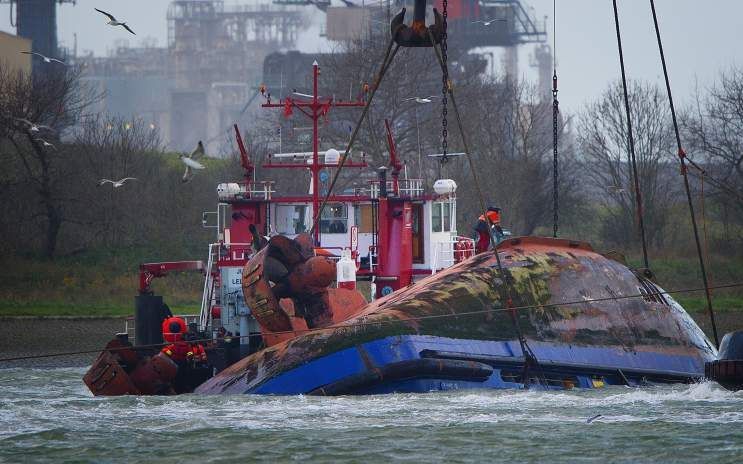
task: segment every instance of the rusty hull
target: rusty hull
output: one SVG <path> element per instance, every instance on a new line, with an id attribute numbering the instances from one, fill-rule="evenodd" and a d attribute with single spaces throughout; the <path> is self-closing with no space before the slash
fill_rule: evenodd
<path id="1" fill-rule="evenodd" d="M 533 307 L 517 311 L 518 324 L 530 344 L 570 348 L 607 349 L 631 354 L 646 353 L 687 357 L 700 365 L 714 358 L 715 352 L 703 333 L 681 306 L 668 296 L 651 295 L 603 301 L 590 300 L 638 295 L 654 287 L 621 263 L 598 254 L 586 243 L 557 239 L 523 237 L 506 240 L 498 246 L 499 256 L 513 279 L 512 302 L 514 307 Z M 299 335 L 258 352 L 234 364 L 198 388 L 197 393 L 253 393 L 263 384 L 291 370 L 345 349 L 354 347 L 363 352 L 362 344 L 391 337 L 420 336 L 443 337 L 448 340 L 513 341 L 517 339 L 514 324 L 505 306 L 507 289 L 499 274 L 494 254 L 487 251 L 368 305 L 357 315 L 340 324 Z"/>

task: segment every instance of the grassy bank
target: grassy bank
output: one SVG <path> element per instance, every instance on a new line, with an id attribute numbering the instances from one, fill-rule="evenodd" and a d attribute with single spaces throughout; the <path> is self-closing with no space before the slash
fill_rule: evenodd
<path id="1" fill-rule="evenodd" d="M 135 297 L 138 291 L 138 265 L 143 262 L 168 261 L 200 259 L 198 251 L 189 252 L 181 248 L 173 249 L 143 249 L 137 250 L 114 250 L 93 252 L 64 257 L 51 261 L 20 257 L 0 262 L 0 316 L 124 316 L 133 314 Z M 156 294 L 162 295 L 173 311 L 180 314 L 197 312 L 200 303 L 204 277 L 199 273 L 172 273 L 166 277 L 153 280 L 152 287 Z"/>
<path id="2" fill-rule="evenodd" d="M 133 249 L 98 251 L 60 258 L 54 261 L 46 261 L 25 257 L 18 257 L 0 262 L 0 316 L 124 316 L 133 314 L 134 302 L 138 286 L 138 264 L 144 262 L 201 259 L 198 249 L 190 250 L 175 246 L 170 249 Z M 198 273 L 174 273 L 164 278 L 154 280 L 152 286 L 156 294 L 162 295 L 175 314 L 191 314 L 198 311 L 204 277 Z M 651 261 L 659 285 L 669 291 L 691 288 L 698 288 L 702 286 L 697 264 L 693 257 L 687 258 L 668 257 Z M 743 258 L 721 256 L 710 260 L 710 272 L 713 285 L 743 281 Z M 714 291 L 714 308 L 719 312 L 743 311 L 743 288 Z M 689 312 L 701 312 L 707 310 L 703 291 L 673 295 Z"/>

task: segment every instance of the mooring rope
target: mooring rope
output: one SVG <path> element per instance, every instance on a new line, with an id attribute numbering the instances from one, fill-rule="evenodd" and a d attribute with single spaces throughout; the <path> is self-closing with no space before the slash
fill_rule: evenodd
<path id="1" fill-rule="evenodd" d="M 313 328 L 249 334 L 250 335 L 236 335 L 227 338 L 239 339 L 269 335 L 292 334 L 305 334 L 345 328 L 412 322 L 434 319 L 449 318 L 506 312 L 512 312 L 532 310 L 542 310 L 549 307 L 558 307 L 574 305 L 582 305 L 638 298 L 647 298 L 648 294 L 637 294 L 599 298 L 574 300 L 566 302 L 517 306 L 508 308 L 492 308 L 454 313 L 437 314 L 375 321 L 362 321 L 350 323 L 339 323 L 320 328 Z M 167 346 L 171 343 L 156 344 L 87 350 L 24 356 L 0 358 L 0 362 L 67 356 L 98 353 L 105 351 L 113 352 L 132 349 L 137 350 L 147 350 Z M 653 292 L 652 295 L 670 295 L 705 291 L 705 287 Z M 711 287 L 711 289 L 726 289 L 743 287 L 743 281 Z M 190 343 L 213 342 L 214 338 L 205 338 L 186 341 Z"/>

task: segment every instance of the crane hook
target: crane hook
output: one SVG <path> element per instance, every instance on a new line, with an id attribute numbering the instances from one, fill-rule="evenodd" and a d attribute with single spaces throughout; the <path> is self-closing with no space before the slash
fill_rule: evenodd
<path id="1" fill-rule="evenodd" d="M 425 19 L 426 0 L 415 0 L 413 16 L 413 20 L 410 26 L 404 25 L 404 20 L 406 9 L 404 8 L 390 21 L 391 33 L 395 41 L 399 46 L 406 47 L 432 47 L 431 39 L 428 33 L 429 29 L 436 44 L 441 42 L 443 27 L 443 19 L 441 15 L 435 7 L 433 8 L 434 20 L 434 24 L 430 26 L 426 26 Z"/>

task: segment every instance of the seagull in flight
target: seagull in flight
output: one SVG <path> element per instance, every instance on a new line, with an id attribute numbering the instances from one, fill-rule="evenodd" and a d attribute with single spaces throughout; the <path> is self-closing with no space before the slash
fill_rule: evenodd
<path id="1" fill-rule="evenodd" d="M 121 22 L 117 21 L 115 17 L 109 13 L 106 12 L 96 8 L 93 8 L 100 13 L 101 13 L 109 18 L 109 20 L 106 24 L 113 26 L 121 26 L 125 28 L 126 30 L 135 35 L 136 35 L 129 27 L 125 22 Z"/>
<path id="2" fill-rule="evenodd" d="M 440 98 L 440 96 L 430 95 L 432 96 L 422 97 L 416 96 L 403 99 L 402 102 L 410 101 L 413 100 L 420 104 L 422 104 L 431 103 L 432 99 L 439 98 Z"/>
<path id="3" fill-rule="evenodd" d="M 28 129 L 32 132 L 39 132 L 41 128 L 47 129 L 53 131 L 54 129 L 48 126 L 34 123 L 24 118 L 13 118 L 16 120 L 25 123 L 28 127 Z"/>
<path id="4" fill-rule="evenodd" d="M 482 23 L 484 27 L 485 26 L 489 26 L 495 22 L 504 22 L 504 23 L 508 20 L 501 18 L 497 18 L 493 19 L 479 19 L 476 21 L 472 21 L 472 24 Z"/>
<path id="5" fill-rule="evenodd" d="M 55 150 L 57 150 L 56 149 L 55 145 L 41 138 L 36 138 L 36 140 L 43 144 L 41 145 L 46 148 L 49 147 L 50 147 Z"/>
<path id="6" fill-rule="evenodd" d="M 40 53 L 27 51 L 22 51 L 19 53 L 30 55 L 34 55 L 38 56 L 46 63 L 56 62 L 61 64 L 67 66 L 66 63 L 58 59 L 48 57 Z"/>
<path id="7" fill-rule="evenodd" d="M 309 94 L 299 92 L 294 89 L 292 93 L 295 95 L 302 97 L 309 98 L 314 98 L 314 96 Z"/>
<path id="8" fill-rule="evenodd" d="M 182 180 L 183 183 L 190 181 L 193 176 L 192 169 L 205 169 L 205 166 L 197 161 L 195 159 L 206 154 L 204 148 L 202 141 L 199 141 L 195 150 L 189 155 L 181 154 L 179 157 L 180 159 L 186 166 Z"/>
<path id="9" fill-rule="evenodd" d="M 122 186 L 129 180 L 138 180 L 135 178 L 131 177 L 127 177 L 121 179 L 117 181 L 115 181 L 107 179 L 101 179 L 97 184 L 99 187 L 104 185 L 107 183 L 113 184 L 113 188 L 118 188 Z"/>
<path id="10" fill-rule="evenodd" d="M 497 22 L 505 22 L 508 20 L 500 18 L 495 18 L 497 19 L 483 20 L 478 20 L 471 22 L 474 24 L 478 23 L 482 23 L 485 26 L 490 26 L 492 23 Z"/>

